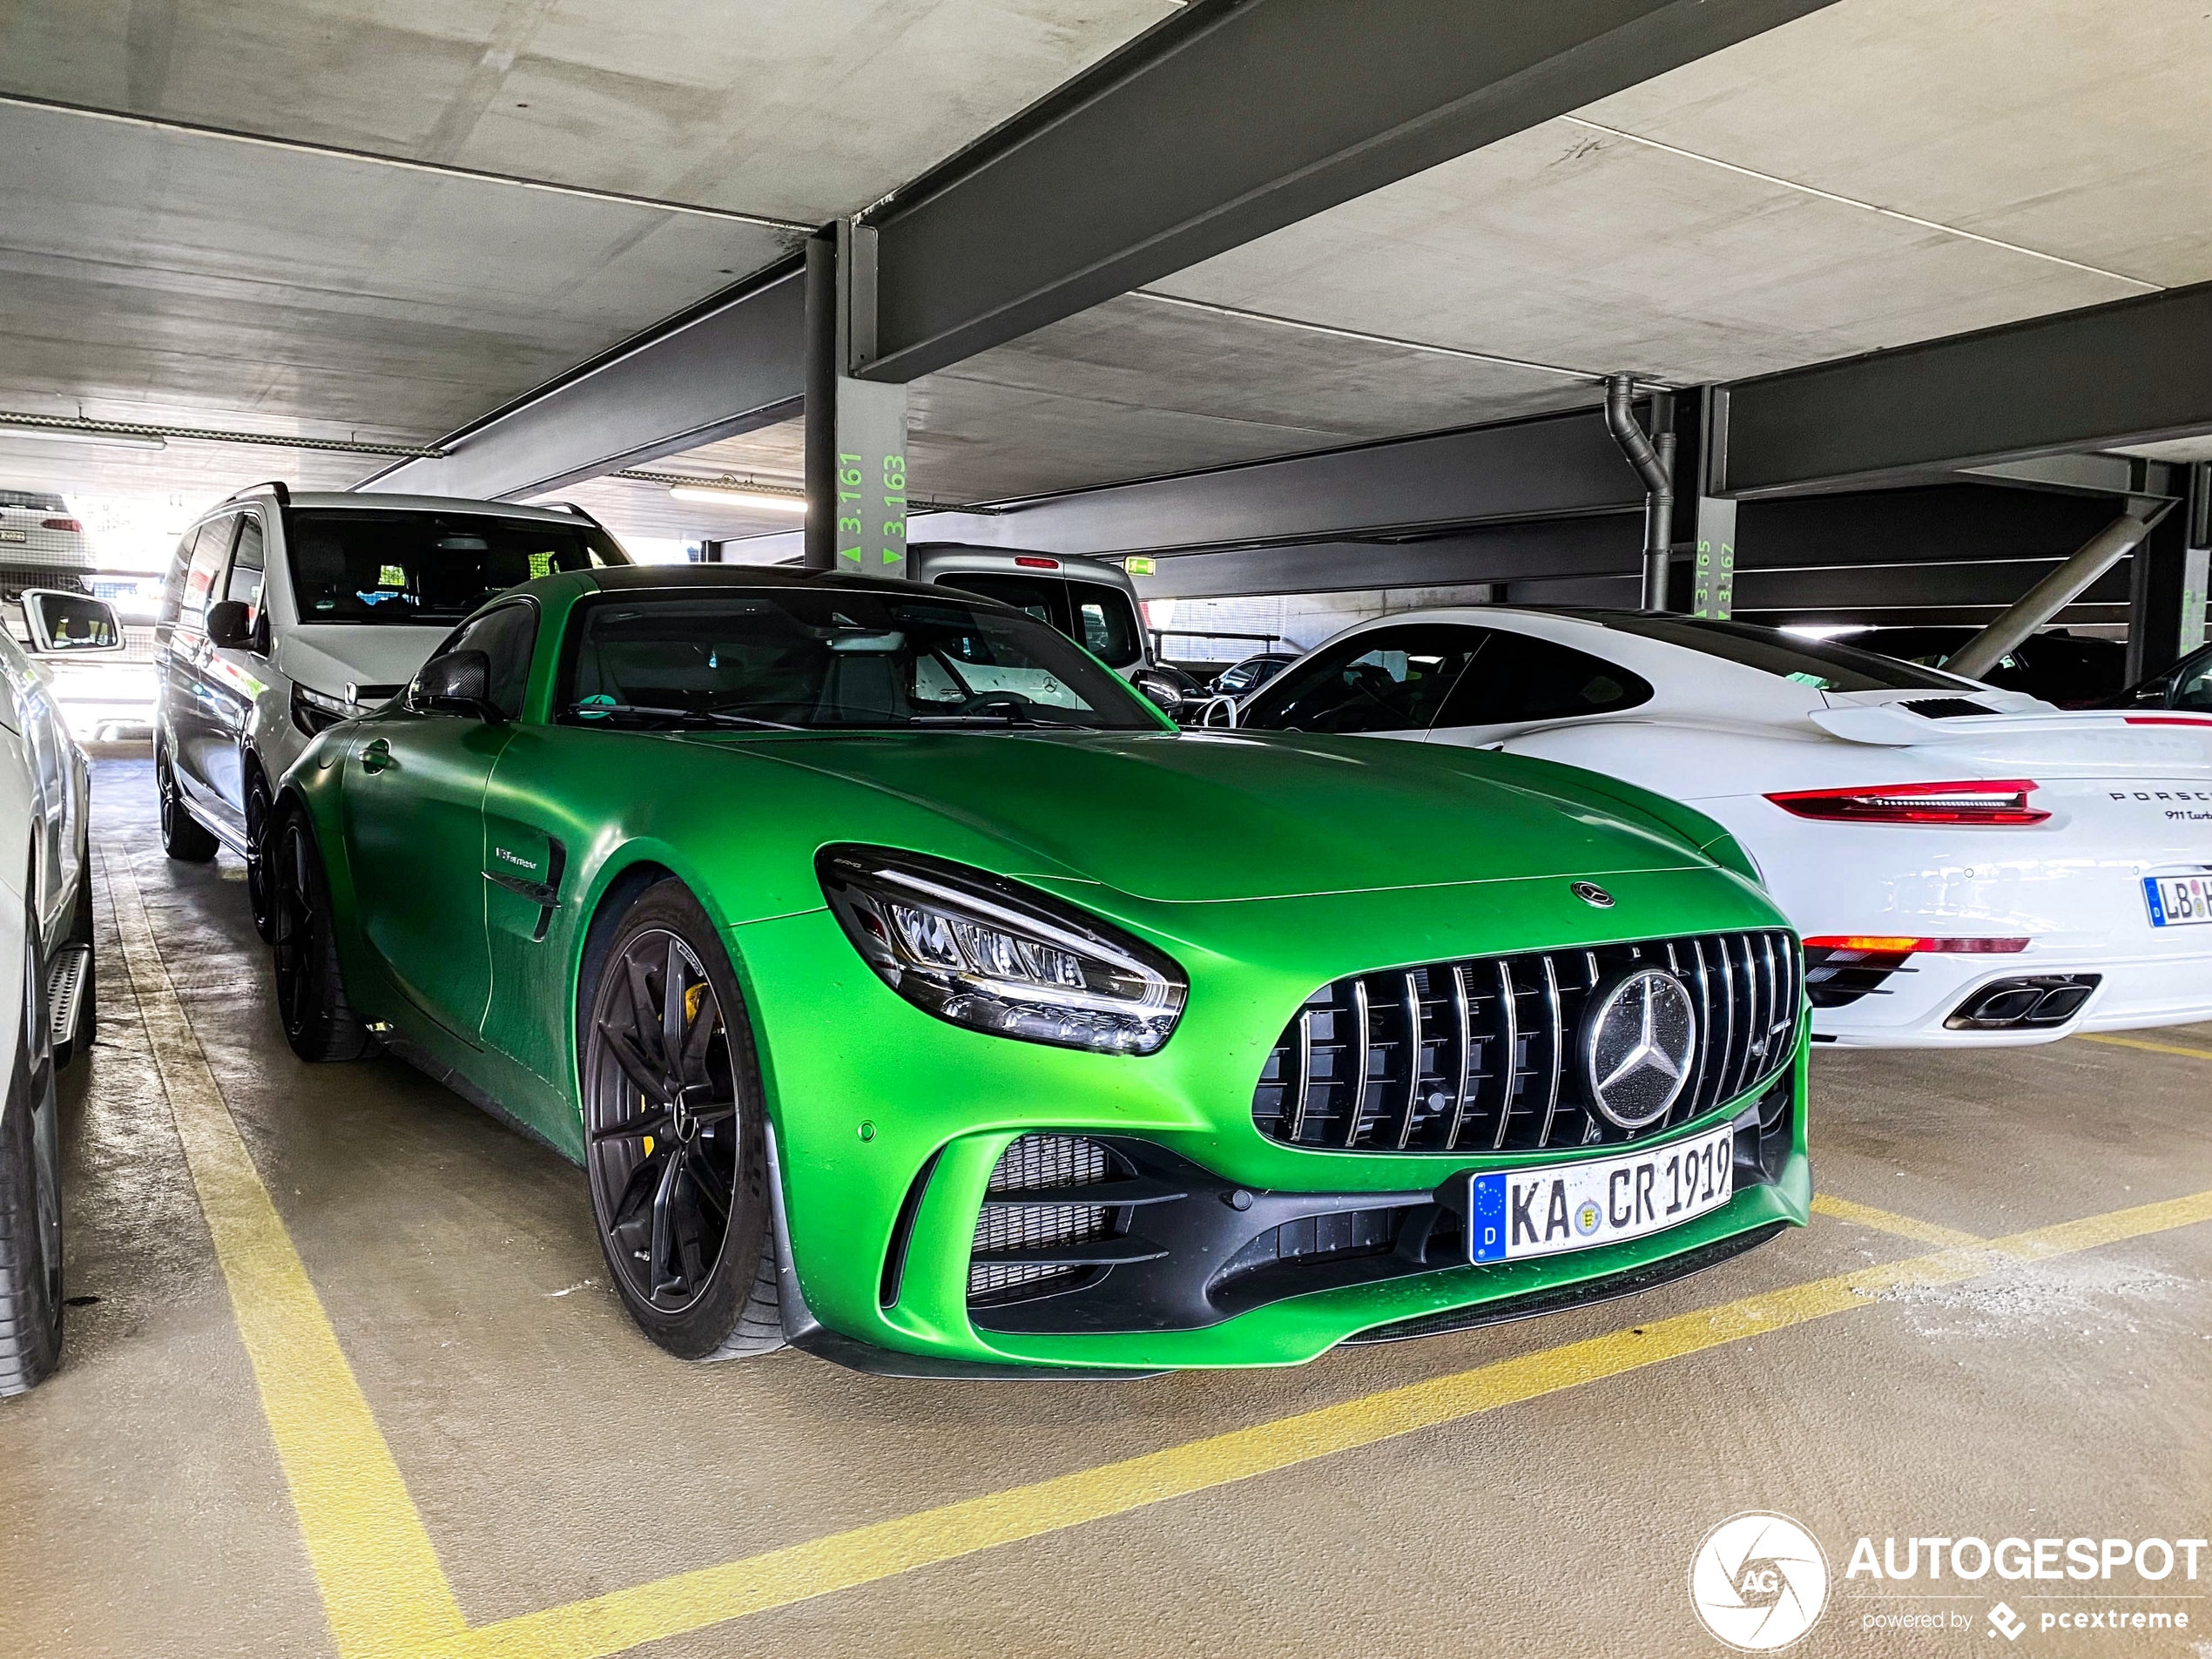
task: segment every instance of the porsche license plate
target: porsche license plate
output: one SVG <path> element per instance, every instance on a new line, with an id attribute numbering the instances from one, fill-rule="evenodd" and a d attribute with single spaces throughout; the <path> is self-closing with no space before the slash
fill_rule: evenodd
<path id="1" fill-rule="evenodd" d="M 1469 1259 L 1475 1264 L 1519 1259 L 1604 1245 L 1650 1235 L 1709 1212 L 1727 1203 L 1732 1191 L 1732 1129 L 1725 1126 L 1696 1137 L 1614 1157 L 1524 1170 L 1468 1174 Z"/>
<path id="2" fill-rule="evenodd" d="M 2159 927 L 2212 923 L 2212 876 L 2200 875 L 2145 877 L 2142 880 L 2152 927 Z"/>

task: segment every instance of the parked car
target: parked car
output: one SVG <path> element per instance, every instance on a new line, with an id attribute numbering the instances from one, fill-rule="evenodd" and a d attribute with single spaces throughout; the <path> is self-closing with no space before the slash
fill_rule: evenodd
<path id="1" fill-rule="evenodd" d="M 2212 713 L 2212 644 L 2191 651 L 2167 670 L 2148 677 L 2102 700 L 2101 707 L 2178 710 Z"/>
<path id="2" fill-rule="evenodd" d="M 612 1283 L 639 1326 L 672 1353 L 709 1359 L 794 1344 L 861 1367 L 924 1375 L 1067 1373 L 1302 1361 L 1341 1341 L 1419 1334 L 1618 1293 L 1749 1247 L 1807 1214 L 1796 941 L 1718 824 L 1629 786 L 1518 757 L 1320 737 L 1184 732 L 1043 622 L 978 596 L 826 572 L 695 565 L 583 571 L 533 581 L 449 637 L 401 697 L 321 732 L 284 779 L 273 834 L 278 1008 L 298 1054 L 338 1061 L 388 1041 L 583 1163 Z M 1159 826 L 1217 821 L 1233 809 L 1266 822 L 1264 837 L 1162 835 Z"/>
<path id="3" fill-rule="evenodd" d="M 24 585 L 57 586 L 53 571 L 91 571 L 93 564 L 89 540 L 83 525 L 61 495 L 47 490 L 0 486 L 0 591 L 17 590 Z"/>
<path id="4" fill-rule="evenodd" d="M 1352 732 L 1545 757 L 1679 798 L 1729 826 L 1804 938 L 1815 1039 L 1877 1047 L 2036 1042 L 2084 1030 L 2123 1029 L 2212 1018 L 2212 718 L 2058 710 L 2032 698 L 1831 642 L 1815 642 L 1753 624 L 1632 612 L 1483 609 L 1406 612 L 1341 633 L 1233 711 L 1240 727 Z"/>
<path id="5" fill-rule="evenodd" d="M 153 663 L 132 648 L 127 631 L 110 603 L 73 591 L 29 589 L 21 594 L 8 619 L 10 635 L 48 671 L 56 700 L 73 736 L 82 742 L 151 736 L 156 698 Z"/>
<path id="6" fill-rule="evenodd" d="M 2127 646 L 2124 642 L 2054 629 L 2036 632 L 2013 648 L 1996 665 L 1978 678 L 1982 683 L 2024 693 L 2060 707 L 2091 705 L 2107 699 L 2126 684 Z M 1939 669 L 1982 631 L 1972 626 L 1875 626 L 1843 637 L 1848 646 Z"/>
<path id="7" fill-rule="evenodd" d="M 64 1315 L 62 1173 L 56 1076 L 88 1049 L 95 1017 L 88 854 L 89 767 L 63 718 L 48 676 L 4 631 L 0 631 L 0 1060 L 8 1079 L 0 1103 L 0 1397 L 27 1392 L 58 1365 Z"/>
<path id="8" fill-rule="evenodd" d="M 315 732 L 395 695 L 442 639 L 490 597 L 539 575 L 629 563 L 622 549 L 596 522 L 579 513 L 452 498 L 341 494 L 293 495 L 274 483 L 238 494 L 209 510 L 185 533 L 171 563 L 156 630 L 158 697 L 153 752 L 164 845 L 172 858 L 206 861 L 224 844 L 246 858 L 251 914 L 266 939 L 273 924 L 261 847 L 276 781 Z"/>
<path id="9" fill-rule="evenodd" d="M 1282 670 L 1298 659 L 1298 652 L 1267 651 L 1246 657 L 1216 677 L 1207 690 L 1209 695 L 1235 697 L 1247 696 L 1274 678 Z"/>

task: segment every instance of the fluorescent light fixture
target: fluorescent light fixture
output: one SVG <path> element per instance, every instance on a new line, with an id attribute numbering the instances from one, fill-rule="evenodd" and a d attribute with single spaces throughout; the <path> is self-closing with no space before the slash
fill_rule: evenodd
<path id="1" fill-rule="evenodd" d="M 670 492 L 672 498 L 691 502 L 788 513 L 804 516 L 807 508 L 804 496 L 773 493 L 762 489 L 704 484 L 671 486 Z"/>
<path id="2" fill-rule="evenodd" d="M 159 436 L 109 433 L 68 428 L 0 423 L 0 437 L 21 437 L 68 442 L 156 450 L 165 449 L 165 440 Z"/>

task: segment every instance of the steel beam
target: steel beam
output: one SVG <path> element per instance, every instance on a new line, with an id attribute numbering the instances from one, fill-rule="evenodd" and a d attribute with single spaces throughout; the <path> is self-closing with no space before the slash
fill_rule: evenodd
<path id="1" fill-rule="evenodd" d="M 1196 0 L 866 215 L 880 233 L 878 336 L 854 368 L 870 378 L 907 381 L 1211 256 L 1821 8 L 1827 0 Z"/>
<path id="2" fill-rule="evenodd" d="M 356 486 L 365 490 L 498 499 L 530 496 L 790 418 L 802 407 L 805 282 L 801 260 L 795 256 L 598 356 L 438 442 L 439 455 L 403 461 Z"/>
<path id="3" fill-rule="evenodd" d="M 2212 282 L 1731 383 L 1724 388 L 1726 443 L 1714 462 L 1718 491 L 1738 498 L 1884 482 L 2080 450 L 2105 448 L 2212 433 Z"/>
<path id="4" fill-rule="evenodd" d="M 1433 537 L 1393 542 L 1328 541 L 1301 545 L 1238 549 L 1158 558 L 1154 572 L 1134 578 L 1143 598 L 1190 598 L 1467 585 L 1576 576 L 1640 577 L 1639 520 L 1624 512 L 1552 523 L 1497 525 Z"/>
<path id="5" fill-rule="evenodd" d="M 1278 542 L 1310 543 L 1386 532 L 1415 532 L 1510 519 L 1643 510 L 1644 489 L 1608 434 L 1602 413 L 1592 411 L 1490 425 L 1107 487 L 1004 505 L 989 514 L 934 513 L 914 526 L 914 538 L 1084 555 L 1157 553 Z"/>

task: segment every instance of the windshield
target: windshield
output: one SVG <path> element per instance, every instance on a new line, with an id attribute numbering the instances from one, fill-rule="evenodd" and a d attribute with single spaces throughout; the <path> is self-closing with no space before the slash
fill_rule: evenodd
<path id="1" fill-rule="evenodd" d="M 1080 578 L 953 570 L 934 578 L 939 584 L 982 595 L 1010 605 L 1059 629 L 1111 666 L 1124 671 L 1141 663 L 1143 655 L 1143 637 L 1136 610 L 1128 595 L 1118 588 Z"/>
<path id="2" fill-rule="evenodd" d="M 1814 640 L 1754 624 L 1654 613 L 1572 612 L 1611 629 L 1651 638 L 1753 668 L 1823 691 L 1939 691 L 1955 692 L 1972 682 L 1832 641 Z"/>
<path id="3" fill-rule="evenodd" d="M 1049 625 L 986 604 L 972 604 L 941 590 L 920 590 L 914 598 L 855 590 L 727 590 L 609 596 L 578 605 L 571 623 L 558 706 L 562 722 L 651 727 L 707 726 L 861 729 L 1162 729 L 1148 705 Z"/>
<path id="4" fill-rule="evenodd" d="M 465 618 L 501 592 L 537 577 L 624 562 L 593 526 L 485 515 L 406 510 L 302 510 L 293 511 L 287 522 L 295 602 L 301 624 L 449 625 Z"/>

